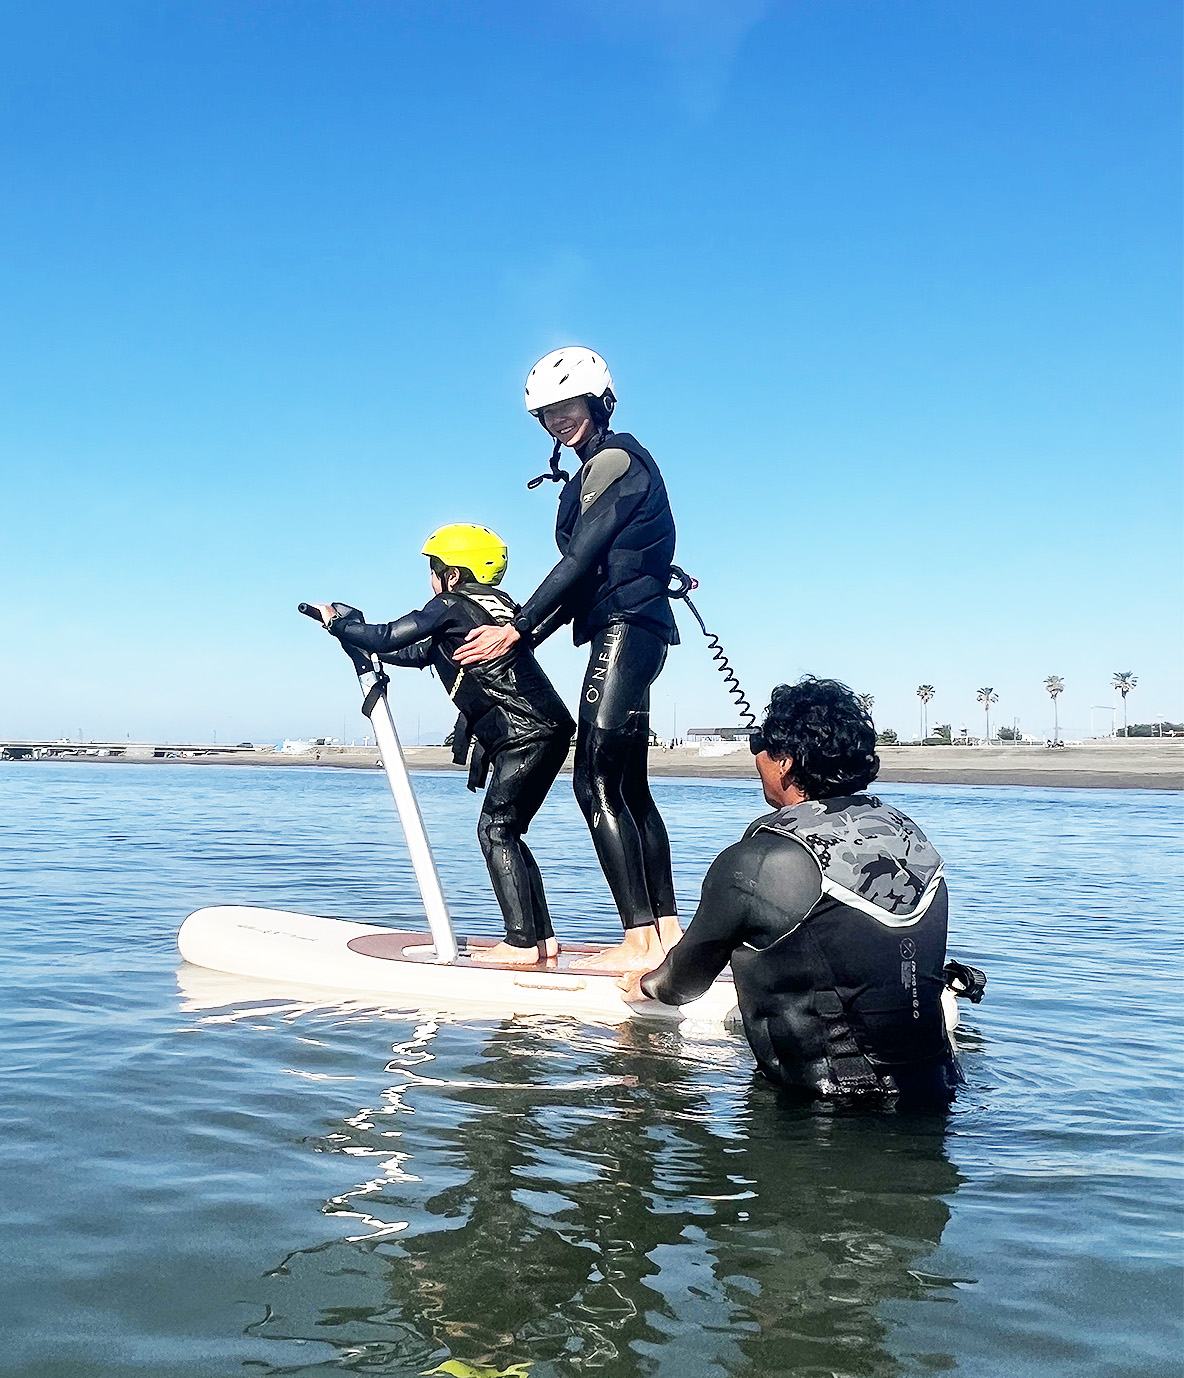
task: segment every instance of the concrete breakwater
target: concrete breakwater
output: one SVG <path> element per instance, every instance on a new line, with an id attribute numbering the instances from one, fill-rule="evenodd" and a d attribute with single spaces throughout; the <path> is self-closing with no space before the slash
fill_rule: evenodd
<path id="1" fill-rule="evenodd" d="M 114 760 L 145 761 L 216 756 L 223 760 L 229 757 L 256 756 L 274 752 L 272 747 L 256 747 L 252 742 L 229 745 L 194 743 L 151 743 L 145 742 L 57 739 L 0 740 L 0 760 Z"/>

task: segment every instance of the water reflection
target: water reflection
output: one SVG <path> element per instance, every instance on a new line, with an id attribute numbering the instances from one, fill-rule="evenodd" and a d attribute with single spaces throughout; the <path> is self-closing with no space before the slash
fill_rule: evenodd
<path id="1" fill-rule="evenodd" d="M 884 1302 L 951 1295 L 949 1281 L 919 1270 L 940 1239 L 960 1177 L 946 1157 L 943 1120 L 824 1115 L 786 1106 L 765 1083 L 737 1076 L 734 1046 L 680 1049 L 675 1036 L 627 1027 L 612 1032 L 541 1019 L 507 1021 L 491 1030 L 475 1055 L 473 1025 L 450 1041 L 448 1027 L 427 1023 L 395 1051 L 384 1101 L 343 1121 L 317 1147 L 365 1160 L 374 1170 L 356 1188 L 325 1203 L 326 1214 L 350 1216 L 349 1236 L 290 1253 L 261 1284 L 266 1317 L 250 1329 L 255 1337 L 326 1341 L 336 1348 L 333 1370 L 419 1374 L 449 1358 L 498 1370 L 529 1361 L 534 1378 L 591 1370 L 606 1374 L 896 1374 Z M 928 1354 L 926 1367 L 953 1368 L 949 1355 Z"/>

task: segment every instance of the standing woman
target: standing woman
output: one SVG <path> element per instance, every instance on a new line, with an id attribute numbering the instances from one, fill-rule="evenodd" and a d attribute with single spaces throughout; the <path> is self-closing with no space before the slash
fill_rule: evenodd
<path id="1" fill-rule="evenodd" d="M 573 785 L 626 933 L 622 944 L 576 965 L 641 971 L 679 938 L 668 834 L 647 786 L 650 687 L 663 667 L 668 647 L 679 640 L 667 590 L 675 544 L 675 528 L 664 483 L 652 456 L 630 435 L 608 429 L 615 402 L 608 366 L 591 350 L 570 346 L 547 355 L 529 372 L 525 404 L 555 441 L 549 472 L 531 481 L 532 488 L 546 480 L 562 482 L 555 536 L 562 558 L 508 626 L 475 629 L 453 657 L 461 666 L 501 656 L 521 638 L 533 647 L 565 622 L 572 621 L 575 644 L 590 644 L 590 660 L 581 691 Z M 558 463 L 563 445 L 575 451 L 581 466 L 571 479 Z"/>

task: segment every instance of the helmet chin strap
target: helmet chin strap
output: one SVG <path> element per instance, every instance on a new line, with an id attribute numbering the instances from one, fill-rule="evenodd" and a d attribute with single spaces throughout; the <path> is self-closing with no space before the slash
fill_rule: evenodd
<path id="1" fill-rule="evenodd" d="M 559 458 L 562 446 L 562 441 L 556 439 L 549 463 L 550 470 L 531 479 L 526 485 L 531 491 L 545 481 L 561 482 L 566 483 L 571 478 L 567 471 L 559 467 Z"/>

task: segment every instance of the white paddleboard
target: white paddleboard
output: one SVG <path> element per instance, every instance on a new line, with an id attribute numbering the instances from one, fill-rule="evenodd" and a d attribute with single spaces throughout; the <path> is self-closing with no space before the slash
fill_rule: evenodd
<path id="1" fill-rule="evenodd" d="M 494 939 L 470 939 L 455 962 L 438 964 L 429 934 L 261 908 L 222 906 L 197 910 L 186 919 L 177 935 L 181 957 L 194 965 L 233 975 L 393 997 L 415 1006 L 477 1006 L 501 1013 L 567 1013 L 617 1023 L 633 1018 L 688 1024 L 740 1027 L 734 986 L 729 976 L 720 977 L 700 999 L 678 1008 L 653 1001 L 626 1002 L 617 984 L 618 973 L 581 971 L 570 964 L 597 947 L 566 943 L 557 963 L 526 968 L 492 966 L 472 961 L 464 951 L 493 945 Z"/>

